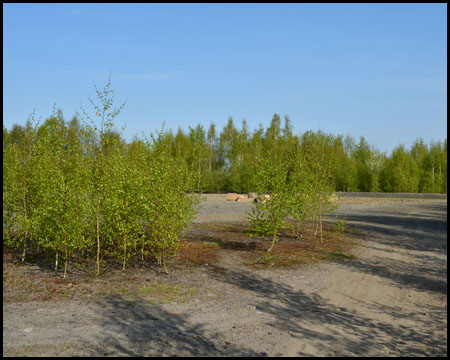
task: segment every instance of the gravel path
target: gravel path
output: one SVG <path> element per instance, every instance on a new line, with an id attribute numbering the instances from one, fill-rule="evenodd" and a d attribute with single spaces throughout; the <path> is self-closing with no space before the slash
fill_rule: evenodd
<path id="1" fill-rule="evenodd" d="M 181 275 L 207 292 L 184 303 L 151 304 L 141 299 L 130 300 L 122 296 L 111 297 L 101 300 L 36 301 L 3 303 L 3 356 L 282 356 L 447 356 L 447 199 L 429 199 L 343 198 L 337 215 L 346 219 L 349 224 L 362 230 L 363 237 L 354 260 L 313 265 L 292 270 L 250 269 L 244 267 L 237 252 L 224 252 L 217 263 Z M 197 217 L 198 222 L 242 220 L 252 204 L 225 202 L 225 195 L 208 195 Z"/>

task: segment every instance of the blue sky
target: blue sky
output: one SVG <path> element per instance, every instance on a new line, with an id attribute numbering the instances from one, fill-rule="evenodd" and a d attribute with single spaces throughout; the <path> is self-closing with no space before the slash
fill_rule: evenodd
<path id="1" fill-rule="evenodd" d="M 245 118 L 250 130 L 269 125 L 274 113 L 290 116 L 296 134 L 311 130 L 353 136 L 358 142 L 360 135 L 378 149 L 389 154 L 400 143 L 409 148 L 415 139 L 422 137 L 426 143 L 446 139 L 447 130 L 447 4 L 3 4 L 3 123 L 9 130 L 14 123 L 23 124 L 33 110 L 43 120 L 51 115 L 54 102 L 68 121 L 82 105 L 93 114 L 88 97 L 96 99 L 94 84 L 102 90 L 111 72 L 116 104 L 127 103 L 115 123 L 125 125 L 124 138 L 130 142 L 134 136 L 159 130 L 165 121 L 166 129 L 187 129 L 200 123 L 207 129 L 212 121 L 220 131 L 231 115 L 237 128 Z"/>

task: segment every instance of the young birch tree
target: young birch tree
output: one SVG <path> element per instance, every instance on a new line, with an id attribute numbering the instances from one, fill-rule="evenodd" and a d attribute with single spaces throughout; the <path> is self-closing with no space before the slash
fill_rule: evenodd
<path id="1" fill-rule="evenodd" d="M 253 184 L 255 185 L 258 197 L 257 201 L 248 216 L 251 227 L 251 236 L 256 236 L 271 237 L 271 244 L 267 252 L 268 253 L 272 250 L 275 243 L 279 239 L 278 236 L 281 231 L 289 226 L 285 219 L 291 214 L 292 202 L 295 198 L 295 190 L 288 181 L 289 163 L 288 159 L 281 154 L 272 152 L 258 158 L 257 163 L 253 170 Z"/>
<path id="2" fill-rule="evenodd" d="M 100 105 L 97 105 L 89 96 L 89 99 L 96 112 L 95 115 L 101 119 L 101 123 L 99 137 L 100 146 L 97 150 L 93 164 L 92 193 L 91 198 L 94 202 L 96 223 L 96 237 L 97 241 L 96 264 L 96 275 L 100 275 L 100 263 L 102 223 L 104 210 L 103 205 L 107 183 L 108 182 L 105 178 L 105 160 L 106 156 L 105 149 L 105 143 L 107 138 L 106 133 L 113 128 L 115 119 L 120 113 L 125 104 L 125 102 L 117 108 L 112 108 L 114 101 L 114 90 L 111 89 L 111 74 L 107 83 L 102 91 L 98 90 L 96 86 L 94 85 Z M 91 121 L 93 129 L 97 132 L 97 128 L 88 113 L 82 108 L 84 115 Z"/>

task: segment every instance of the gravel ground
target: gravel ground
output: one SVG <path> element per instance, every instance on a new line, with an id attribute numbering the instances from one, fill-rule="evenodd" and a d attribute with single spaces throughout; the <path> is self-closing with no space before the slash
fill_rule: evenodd
<path id="1" fill-rule="evenodd" d="M 356 258 L 352 260 L 304 266 L 294 269 L 252 269 L 244 266 L 240 252 L 223 250 L 216 263 L 198 267 L 174 269 L 168 276 L 143 271 L 139 278 L 143 282 L 161 278 L 196 288 L 198 292 L 184 300 L 156 304 L 143 297 L 131 297 L 121 293 L 106 297 L 84 296 L 61 300 L 5 301 L 5 284 L 3 310 L 3 356 L 343 356 L 447 356 L 447 199 L 426 199 L 347 197 L 339 199 L 340 207 L 336 214 L 361 232 L 361 243 L 354 251 Z M 197 217 L 197 222 L 218 222 L 243 221 L 251 204 L 225 201 L 227 195 L 207 195 Z M 122 279 L 109 280 L 111 284 L 129 279 L 134 275 L 125 272 Z M 81 288 L 83 284 L 74 283 L 68 286 Z"/>

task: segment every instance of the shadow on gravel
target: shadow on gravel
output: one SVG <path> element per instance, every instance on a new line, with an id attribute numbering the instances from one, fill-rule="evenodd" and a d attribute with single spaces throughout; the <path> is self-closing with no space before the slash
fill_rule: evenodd
<path id="1" fill-rule="evenodd" d="M 367 234 L 372 242 L 385 245 L 384 249 L 377 249 L 388 252 L 390 246 L 394 252 L 396 248 L 414 251 L 407 254 L 407 260 L 391 260 L 388 255 L 382 259 L 381 263 L 375 259 L 357 260 L 345 263 L 345 265 L 366 273 L 374 274 L 396 282 L 401 286 L 411 287 L 419 290 L 436 292 L 443 294 L 447 294 L 447 263 L 446 259 L 447 249 L 447 220 L 445 216 L 447 205 L 416 205 L 424 210 L 420 215 L 399 213 L 387 215 L 381 215 L 375 214 L 371 215 L 361 214 L 344 216 L 351 225 Z"/>
<path id="2" fill-rule="evenodd" d="M 440 217 L 446 218 L 447 216 L 447 204 L 432 204 L 434 205 L 426 204 L 417 204 L 414 206 L 421 208 L 425 210 L 432 211 L 437 211 L 442 212 Z"/>
<path id="3" fill-rule="evenodd" d="M 397 260 L 393 261 L 383 260 L 383 266 L 372 262 L 355 260 L 347 262 L 344 265 L 365 273 L 373 274 L 397 283 L 399 287 L 412 288 L 417 290 L 434 292 L 447 295 L 446 267 L 446 261 L 432 262 L 425 264 L 424 262 L 418 263 L 414 263 Z"/>
<path id="4" fill-rule="evenodd" d="M 96 341 L 101 344 L 103 348 L 93 351 L 92 356 L 261 356 L 261 354 L 245 349 L 239 349 L 230 345 L 220 345 L 220 339 L 208 339 L 205 335 L 201 325 L 192 325 L 187 320 L 188 314 L 173 314 L 156 305 L 152 305 L 142 300 L 131 302 L 120 296 L 114 296 L 102 303 L 104 312 L 100 316 L 105 319 L 101 325 L 102 332 L 98 334 Z"/>
<path id="5" fill-rule="evenodd" d="M 296 291 L 290 287 L 252 273 L 243 271 L 236 271 L 216 266 L 211 275 L 215 280 L 231 284 L 256 294 L 262 299 L 256 306 L 256 310 L 272 315 L 274 320 L 270 321 L 269 325 L 277 328 L 292 338 L 296 338 L 299 344 L 306 343 L 314 344 L 323 349 L 324 354 L 334 354 L 338 356 L 377 356 L 386 354 L 406 356 L 447 356 L 447 345 L 446 338 L 437 338 L 435 334 L 435 328 L 446 328 L 445 324 L 441 317 L 426 320 L 430 326 L 423 331 L 417 331 L 413 328 L 395 327 L 391 323 L 373 320 L 362 315 L 350 312 L 344 308 L 334 306 L 316 294 L 306 294 L 301 291 Z M 423 314 L 407 314 L 401 309 L 395 309 L 381 305 L 377 310 L 388 313 L 395 317 L 407 317 L 411 320 L 424 321 L 418 317 Z M 305 351 L 296 353 L 300 356 L 309 356 L 314 355 Z M 309 324 L 320 324 L 320 330 L 313 330 Z M 442 314 L 442 310 L 438 308 L 428 309 Z M 330 329 L 325 333 L 324 328 Z"/>
<path id="6" fill-rule="evenodd" d="M 346 220 L 353 226 L 359 229 L 367 231 L 374 234 L 377 238 L 377 242 L 409 250 L 426 251 L 441 253 L 447 249 L 447 219 L 443 217 L 430 219 L 420 216 L 402 215 L 404 214 L 392 215 L 362 215 L 345 215 Z"/>

